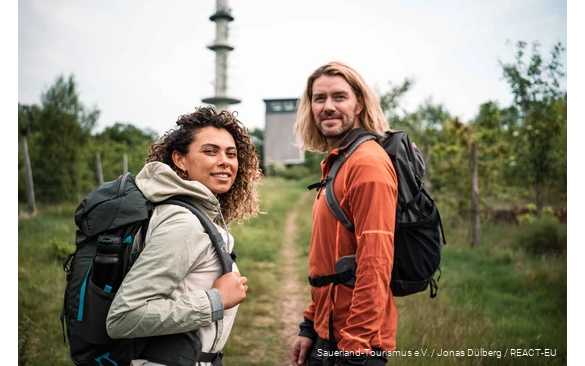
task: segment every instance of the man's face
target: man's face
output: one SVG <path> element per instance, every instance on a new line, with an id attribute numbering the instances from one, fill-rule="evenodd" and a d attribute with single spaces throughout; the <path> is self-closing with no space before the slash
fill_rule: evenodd
<path id="1" fill-rule="evenodd" d="M 317 127 L 326 138 L 330 146 L 335 144 L 351 130 L 355 128 L 359 125 L 359 120 L 358 116 L 364 107 L 361 98 L 358 99 L 351 87 L 343 77 L 323 75 L 314 80 L 312 87 L 312 94 L 311 105 L 312 111 Z"/>

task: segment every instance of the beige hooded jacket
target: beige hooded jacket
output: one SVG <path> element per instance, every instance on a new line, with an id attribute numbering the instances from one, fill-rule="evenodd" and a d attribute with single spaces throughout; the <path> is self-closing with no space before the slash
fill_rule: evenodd
<path id="1" fill-rule="evenodd" d="M 213 245 L 199 220 L 188 209 L 174 205 L 163 205 L 155 207 L 146 235 L 145 248 L 125 278 L 112 303 L 107 318 L 107 331 L 112 338 L 133 338 L 195 331 L 202 344 L 202 352 L 218 352 L 224 347 L 234 322 L 238 306 L 224 311 L 219 292 L 215 289 L 211 290 L 213 282 L 222 275 L 221 265 Z M 166 164 L 158 162 L 147 163 L 136 177 L 136 185 L 151 202 L 159 202 L 176 195 L 188 197 L 190 202 L 207 214 L 212 220 L 220 214 L 220 204 L 216 197 L 200 182 L 183 180 Z M 222 235 L 231 253 L 234 241 L 230 234 L 218 225 L 218 230 Z M 132 365 L 156 365 L 142 360 L 135 360 Z M 239 271 L 234 263 L 233 271 Z"/>

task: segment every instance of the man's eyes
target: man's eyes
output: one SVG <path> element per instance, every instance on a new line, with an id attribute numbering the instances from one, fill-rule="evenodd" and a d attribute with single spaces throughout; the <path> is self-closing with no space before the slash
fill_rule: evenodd
<path id="1" fill-rule="evenodd" d="M 347 97 L 344 95 L 336 95 L 332 97 L 334 98 L 332 99 L 339 101 L 345 100 Z M 313 98 L 314 103 L 315 102 L 323 102 L 325 99 L 325 97 L 321 96 L 317 96 Z"/>

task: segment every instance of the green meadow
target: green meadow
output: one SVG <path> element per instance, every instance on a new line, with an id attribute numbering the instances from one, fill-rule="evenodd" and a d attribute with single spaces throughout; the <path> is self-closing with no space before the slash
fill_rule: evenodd
<path id="1" fill-rule="evenodd" d="M 487 223 L 482 226 L 482 241 L 476 249 L 469 246 L 470 228 L 447 210 L 441 210 L 447 244 L 444 248 L 438 295 L 432 300 L 427 292 L 396 299 L 399 315 L 397 350 L 389 358 L 389 365 L 561 365 L 567 364 L 567 255 L 530 255 L 519 243 L 522 229 L 516 226 L 490 227 Z M 298 328 L 283 317 L 283 284 L 297 281 L 302 311 L 309 300 L 309 286 L 307 282 L 307 256 L 311 230 L 311 206 L 314 193 L 307 191 L 306 186 L 314 181 L 291 181 L 269 177 L 261 188 L 261 216 L 242 225 L 232 224 L 231 231 L 236 239 L 239 269 L 249 280 L 248 297 L 239 307 L 237 320 L 225 350 L 224 366 L 267 365 L 289 365 L 290 336 L 296 334 Z M 75 205 L 39 206 L 39 215 L 33 218 L 20 218 L 18 226 L 18 365 L 71 365 L 59 317 L 62 305 L 65 277 L 62 267 L 63 256 L 73 249 L 75 230 L 73 219 Z M 284 256 L 285 239 L 292 240 L 294 251 Z M 294 213 L 292 236 L 286 229 L 287 220 Z M 292 268 L 293 272 L 283 272 L 283 268 Z"/>

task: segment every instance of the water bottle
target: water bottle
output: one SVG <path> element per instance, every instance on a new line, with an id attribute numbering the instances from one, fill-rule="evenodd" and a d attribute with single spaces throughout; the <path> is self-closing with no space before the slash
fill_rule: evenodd
<path id="1" fill-rule="evenodd" d="M 96 255 L 92 267 L 91 281 L 95 285 L 106 292 L 115 293 L 121 285 L 124 275 L 124 261 L 123 254 L 125 245 L 119 236 L 102 235 L 98 237 Z"/>

